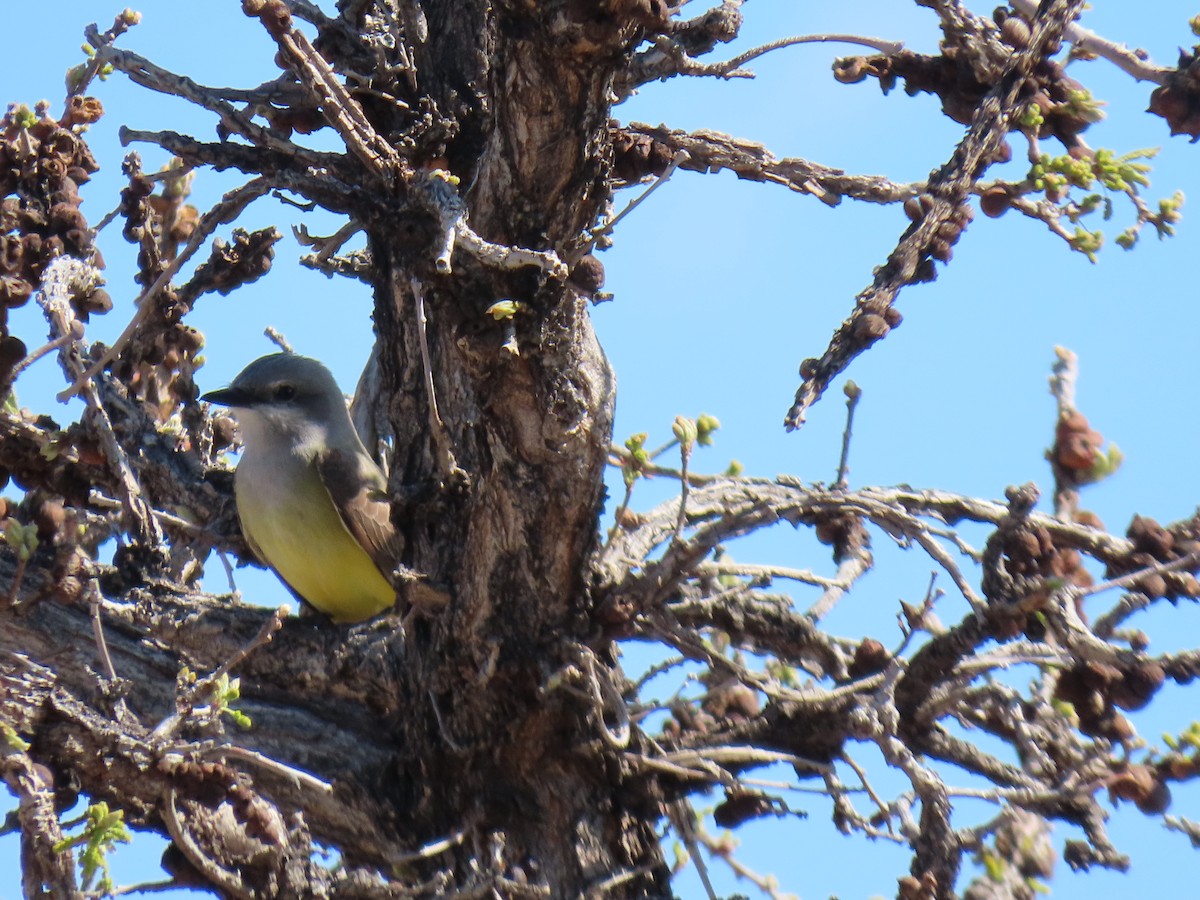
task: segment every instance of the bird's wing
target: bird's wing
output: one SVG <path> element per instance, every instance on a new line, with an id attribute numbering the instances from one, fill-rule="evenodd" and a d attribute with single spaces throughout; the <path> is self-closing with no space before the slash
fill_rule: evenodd
<path id="1" fill-rule="evenodd" d="M 351 534 L 368 553 L 377 566 L 389 580 L 399 561 L 401 539 L 390 519 L 390 505 L 382 475 L 376 470 L 368 478 L 363 478 L 362 463 L 357 457 L 334 448 L 325 451 L 316 458 L 318 473 L 344 523 Z"/>

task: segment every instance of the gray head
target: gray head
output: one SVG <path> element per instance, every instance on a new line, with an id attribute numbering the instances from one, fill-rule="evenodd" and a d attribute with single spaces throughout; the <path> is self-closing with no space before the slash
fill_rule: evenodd
<path id="1" fill-rule="evenodd" d="M 330 371 L 318 360 L 290 353 L 277 353 L 262 357 L 249 364 L 234 380 L 230 386 L 203 395 L 200 399 L 234 409 L 248 449 L 284 438 L 298 451 L 308 447 L 319 449 L 328 445 L 330 441 L 341 442 L 355 434 L 346 407 L 344 397 Z"/>

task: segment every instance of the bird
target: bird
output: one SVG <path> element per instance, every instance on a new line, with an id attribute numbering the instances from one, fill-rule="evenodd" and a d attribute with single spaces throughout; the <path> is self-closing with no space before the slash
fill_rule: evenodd
<path id="1" fill-rule="evenodd" d="M 331 372 L 318 360 L 285 351 L 264 356 L 250 363 L 228 386 L 202 395 L 200 400 L 230 408 L 241 431 L 243 448 L 234 479 L 236 506 L 244 537 L 255 556 L 277 574 L 294 595 L 339 624 L 364 621 L 392 607 L 397 600 L 392 578 L 398 558 L 398 535 L 391 521 L 385 476 L 366 450 L 351 421 L 344 398 Z"/>

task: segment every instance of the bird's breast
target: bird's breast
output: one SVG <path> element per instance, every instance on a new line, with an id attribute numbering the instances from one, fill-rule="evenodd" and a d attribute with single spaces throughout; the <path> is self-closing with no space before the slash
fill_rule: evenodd
<path id="1" fill-rule="evenodd" d="M 238 467 L 235 479 L 236 502 L 243 529 L 269 565 L 308 603 L 338 621 L 358 621 L 375 615 L 393 604 L 396 593 L 365 550 L 348 531 L 313 462 L 287 453 L 265 457 L 247 453 Z"/>

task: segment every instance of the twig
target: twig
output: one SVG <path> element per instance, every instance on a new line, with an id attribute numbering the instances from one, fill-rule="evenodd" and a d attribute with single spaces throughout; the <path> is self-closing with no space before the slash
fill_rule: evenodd
<path id="1" fill-rule="evenodd" d="M 850 447 L 854 414 L 862 392 L 854 381 L 848 380 L 844 387 L 844 393 L 847 399 L 847 409 L 846 424 L 843 434 L 841 453 L 836 478 L 833 485 L 835 489 L 847 487 L 848 458 Z"/>
<path id="2" fill-rule="evenodd" d="M 630 690 L 631 696 L 638 696 L 650 680 L 688 661 L 685 656 L 675 656 L 651 666 L 639 677 Z"/>
<path id="3" fill-rule="evenodd" d="M 281 606 L 275 610 L 270 618 L 264 622 L 255 636 L 227 659 L 215 670 L 207 676 L 197 681 L 195 685 L 177 700 L 177 711 L 166 718 L 156 726 L 150 736 L 151 742 L 164 741 L 171 737 L 218 680 L 247 658 L 251 653 L 270 642 L 281 627 L 288 610 L 287 606 Z"/>
<path id="4" fill-rule="evenodd" d="M 146 882 L 116 887 L 110 891 L 104 892 L 91 891 L 83 895 L 90 900 L 106 900 L 110 898 L 135 894 L 164 892 L 172 890 L 183 890 L 184 886 L 173 878 L 160 881 Z"/>
<path id="5" fill-rule="evenodd" d="M 193 692 L 194 697 L 198 696 L 218 680 L 239 665 L 252 653 L 270 643 L 276 634 L 282 627 L 284 618 L 288 615 L 288 606 L 280 606 L 275 610 L 270 618 L 264 622 L 254 637 L 227 659 L 214 671 L 197 683 Z"/>
<path id="6" fill-rule="evenodd" d="M 133 894 L 163 892 L 170 890 L 179 890 L 184 888 L 175 878 L 152 882 L 145 882 L 117 887 L 108 892 L 88 892 L 85 896 L 91 900 L 105 900 L 109 898 Z"/>
<path id="7" fill-rule="evenodd" d="M 1097 583 L 1090 586 L 1078 588 L 1080 597 L 1086 597 L 1111 590 L 1128 588 L 1137 584 L 1149 575 L 1172 572 L 1181 570 L 1192 571 L 1200 562 L 1200 552 L 1192 552 L 1173 560 L 1152 565 L 1107 581 Z"/>
<path id="8" fill-rule="evenodd" d="M 237 588 L 235 579 L 233 566 L 230 561 L 228 554 L 223 549 L 218 547 L 216 551 L 217 556 L 223 567 L 227 578 L 227 583 L 231 595 L 236 598 L 240 599 L 240 593 Z"/>
<path id="9" fill-rule="evenodd" d="M 410 283 L 412 295 L 414 299 L 418 339 L 428 400 L 428 413 L 431 435 L 438 452 L 437 459 L 439 469 L 444 477 L 448 477 L 459 470 L 450 442 L 446 427 L 438 408 L 435 384 L 427 337 L 427 319 L 423 285 L 415 278 L 411 278 Z"/>
<path id="10" fill-rule="evenodd" d="M 683 533 L 686 525 L 689 485 L 687 477 L 688 467 L 692 449 L 692 442 L 688 440 L 680 440 L 681 465 L 680 472 L 680 493 L 679 506 L 675 529 L 675 540 L 680 542 L 683 538 Z"/>
<path id="11" fill-rule="evenodd" d="M 230 758 L 243 760 L 283 777 L 292 783 L 297 788 L 306 787 L 324 794 L 332 794 L 334 789 L 332 784 L 303 771 L 266 756 L 256 751 L 234 745 L 222 744 L 207 749 L 202 755 L 206 758 Z"/>
<path id="12" fill-rule="evenodd" d="M 109 45 L 102 46 L 97 43 L 93 29 L 89 28 L 84 33 L 96 50 L 95 59 L 101 64 L 111 64 L 113 68 L 123 72 L 135 83 L 162 94 L 181 97 L 217 115 L 223 128 L 244 138 L 255 146 L 287 154 L 294 158 L 305 153 L 303 149 L 253 121 L 252 116 L 234 107 L 229 100 L 245 101 L 248 97 L 240 92 L 200 85 L 188 77 L 175 74 L 155 64 L 138 54 Z M 272 92 L 253 98 L 262 103 L 287 103 L 290 99 Z M 126 145 L 131 135 L 133 140 L 146 139 L 146 132 L 136 132 L 123 128 L 118 132 L 122 143 Z"/>
<path id="13" fill-rule="evenodd" d="M 787 579 L 825 588 L 839 586 L 844 588 L 849 586 L 837 579 L 818 575 L 807 569 L 802 570 L 784 566 L 735 562 L 709 561 L 696 566 L 696 574 L 703 576 L 739 576 L 767 582 L 775 578 Z"/>
<path id="14" fill-rule="evenodd" d="M 1165 826 L 1170 830 L 1177 831 L 1188 837 L 1194 848 L 1200 848 L 1200 822 L 1183 817 L 1173 816 L 1165 816 L 1163 821 Z"/>
<path id="15" fill-rule="evenodd" d="M 798 158 L 776 158 L 763 144 L 708 130 L 689 132 L 632 121 L 617 132 L 648 138 L 663 145 L 671 152 L 686 151 L 688 156 L 679 166 L 685 170 L 706 173 L 724 170 L 732 171 L 741 179 L 782 185 L 797 192 L 811 194 L 829 206 L 837 206 L 844 196 L 861 201 L 884 204 L 901 202 L 918 194 L 922 186 L 917 184 L 897 184 L 882 176 L 848 174 L 841 170 Z"/>
<path id="16" fill-rule="evenodd" d="M 891 831 L 891 823 L 890 808 L 879 796 L 872 787 L 864 769 L 851 757 L 843 751 L 840 756 L 841 761 L 851 768 L 859 779 L 863 790 L 864 790 L 888 823 L 888 830 Z"/>
<path id="17" fill-rule="evenodd" d="M 8 378 L 8 383 L 13 384 L 24 370 L 41 358 L 54 351 L 59 350 L 78 339 L 79 335 L 72 333 L 65 333 L 51 340 L 22 359 L 12 369 Z"/>
<path id="18" fill-rule="evenodd" d="M 294 349 L 286 337 L 273 326 L 267 326 L 264 330 L 264 335 L 273 343 L 278 347 L 281 352 L 288 353 L 294 353 Z"/>
<path id="19" fill-rule="evenodd" d="M 987 604 L 974 590 L 954 561 L 941 545 L 922 528 L 913 532 L 912 537 L 950 576 L 963 596 L 969 602 L 975 614 L 984 614 Z"/>
<path id="20" fill-rule="evenodd" d="M 60 363 L 67 378 L 73 378 L 89 409 L 106 462 L 117 480 L 125 513 L 135 534 L 150 548 L 162 551 L 163 534 L 149 509 L 123 447 L 117 438 L 93 379 L 83 371 L 82 324 L 76 319 L 70 304 L 71 293 L 93 285 L 98 277 L 96 270 L 82 261 L 63 255 L 51 261 L 44 272 L 42 289 L 39 300 L 55 334 L 72 336 L 72 340 L 59 349 Z"/>
<path id="21" fill-rule="evenodd" d="M 269 22 L 269 4 L 260 4 L 258 16 L 271 36 L 279 46 L 281 54 L 307 91 L 313 104 L 319 107 L 325 119 L 369 172 L 380 178 L 387 187 L 394 188 L 411 175 L 411 169 L 397 151 L 377 133 L 360 106 L 326 60 L 317 52 L 303 32 L 293 27 L 276 30 Z"/>
<path id="22" fill-rule="evenodd" d="M 620 869 L 600 881 L 589 885 L 577 896 L 576 900 L 591 900 L 612 893 L 618 888 L 634 880 L 649 875 L 653 870 L 652 866 L 647 865 L 633 869 Z"/>
<path id="23" fill-rule="evenodd" d="M 1056 346 L 1055 351 L 1056 360 L 1052 368 L 1052 376 L 1050 380 L 1051 394 L 1055 397 L 1060 415 L 1075 410 L 1075 390 L 1078 377 L 1078 359 L 1076 354 L 1064 347 Z"/>
<path id="24" fill-rule="evenodd" d="M 27 551 L 18 551 L 11 585 L 5 598 L 5 606 L 10 609 L 16 606 L 28 563 L 29 555 Z"/>
<path id="25" fill-rule="evenodd" d="M 316 253 L 311 256 L 315 268 L 325 263 L 352 237 L 362 229 L 362 225 L 352 220 L 339 228 L 334 234 L 327 237 L 320 237 L 309 234 L 304 224 L 292 226 L 293 234 L 299 244 L 303 246 L 315 248 Z"/>
<path id="26" fill-rule="evenodd" d="M 445 838 L 425 844 L 419 850 L 388 857 L 388 862 L 395 866 L 401 866 L 410 863 L 429 859 L 446 851 L 462 844 L 466 837 L 466 830 L 460 830 L 452 833 Z"/>
<path id="27" fill-rule="evenodd" d="M 697 839 L 696 814 L 689 801 L 685 799 L 679 799 L 668 805 L 667 814 L 674 827 L 676 832 L 689 851 L 709 900 L 717 900 L 717 896 L 711 883 L 706 866 L 699 852 L 699 847 Z"/>
<path id="28" fill-rule="evenodd" d="M 869 571 L 873 563 L 873 557 L 868 548 L 863 547 L 845 559 L 840 563 L 837 571 L 820 598 L 809 607 L 805 614 L 816 623 L 830 612 L 841 598 L 848 592 L 855 582 Z"/>
<path id="29" fill-rule="evenodd" d="M 1066 39 L 1080 49 L 1096 56 L 1106 59 L 1139 81 L 1149 81 L 1159 84 L 1163 84 L 1170 69 L 1155 66 L 1145 59 L 1141 51 L 1131 51 L 1127 47 L 1115 43 L 1082 26 L 1075 22 L 1067 23 L 1063 33 Z M 1034 0 L 1013 0 L 1012 7 L 1026 17 L 1033 17 L 1037 15 L 1038 7 Z"/>
<path id="30" fill-rule="evenodd" d="M 164 524 L 198 537 L 207 537 L 211 540 L 211 534 L 204 528 L 173 514 L 161 510 L 150 508 L 149 512 L 156 519 Z M 119 510 L 123 508 L 120 501 L 100 493 L 96 488 L 89 490 L 88 503 L 100 509 L 106 509 Z"/>
<path id="31" fill-rule="evenodd" d="M 464 221 L 459 221 L 455 233 L 458 245 L 476 257 L 480 262 L 502 270 L 511 270 L 527 267 L 534 267 L 557 279 L 565 279 L 569 273 L 569 268 L 554 251 L 540 251 L 497 244 L 487 241 L 472 230 Z"/>
<path id="32" fill-rule="evenodd" d="M 103 597 L 96 581 L 92 578 L 89 582 L 87 591 L 93 632 L 101 662 L 106 676 L 110 684 L 114 685 L 119 681 L 111 658 L 104 635 L 100 612 L 103 601 Z"/>
<path id="33" fill-rule="evenodd" d="M 266 178 L 261 176 L 228 193 L 198 221 L 188 243 L 135 302 L 137 309 L 127 326 L 113 344 L 66 389 L 57 396 L 62 403 L 81 390 L 85 382 L 93 378 L 118 356 L 154 308 L 153 299 L 213 232 L 220 225 L 234 220 L 250 202 L 268 192 L 272 183 Z"/>
<path id="34" fill-rule="evenodd" d="M 1061 423 L 1076 414 L 1075 391 L 1079 373 L 1077 355 L 1065 347 L 1056 346 L 1050 381 L 1050 391 L 1056 401 L 1057 410 L 1056 423 Z M 1048 454 L 1055 482 L 1053 498 L 1054 512 L 1058 518 L 1069 521 L 1075 518 L 1080 499 L 1078 483 L 1058 463 L 1054 454 Z"/>
<path id="35" fill-rule="evenodd" d="M 117 16 L 112 27 L 101 35 L 94 24 L 85 29 L 85 35 L 92 47 L 97 48 L 109 46 L 132 26 L 138 24 L 140 15 L 127 10 Z M 82 96 L 100 71 L 104 63 L 99 54 L 93 54 L 90 58 L 77 78 L 69 81 L 67 99 L 77 96 Z"/>
<path id="36" fill-rule="evenodd" d="M 622 211 L 609 221 L 593 228 L 591 240 L 587 244 L 588 248 L 592 247 L 598 239 L 612 233 L 619 222 L 627 216 L 650 196 L 654 192 L 667 182 L 679 166 L 689 159 L 689 155 L 687 151 L 681 148 L 676 150 L 670 162 L 662 173 L 636 198 L 629 203 Z"/>
<path id="37" fill-rule="evenodd" d="M 1011 53 L 1001 75 L 976 107 L 969 130 L 945 165 L 931 176 L 922 197 L 928 199 L 921 218 L 907 228 L 885 263 L 876 269 L 872 283 L 858 294 L 853 311 L 833 335 L 821 357 L 805 361 L 801 384 L 783 422 L 789 431 L 803 426 L 809 409 L 832 383 L 860 354 L 889 332 L 887 317 L 901 290 L 934 274 L 933 245 L 941 228 L 953 228 L 958 235 L 966 224 L 964 209 L 974 184 L 997 158 L 1014 117 L 1013 112 L 1031 72 L 1045 57 L 1048 49 L 1083 5 L 1084 0 L 1050 0 L 1042 5 L 1027 45 Z"/>
<path id="38" fill-rule="evenodd" d="M 739 879 L 743 878 L 751 882 L 773 900 L 800 900 L 795 894 L 780 892 L 775 885 L 775 880 L 773 876 L 760 874 L 737 860 L 729 846 L 701 830 L 699 837 L 711 855 L 725 862 Z"/>
<path id="39" fill-rule="evenodd" d="M 769 42 L 746 51 L 726 61 L 716 63 L 702 64 L 696 63 L 681 73 L 687 75 L 710 75 L 724 77 L 740 77 L 739 69 L 745 64 L 770 52 L 801 44 L 833 42 L 848 43 L 870 48 L 883 55 L 894 55 L 904 49 L 904 42 L 890 41 L 885 39 L 851 34 L 827 33 L 794 36 Z"/>
<path id="40" fill-rule="evenodd" d="M 625 493 L 614 514 L 614 522 L 608 533 L 602 552 L 606 553 L 611 546 L 617 533 L 623 526 L 624 518 L 630 503 L 636 479 L 625 480 Z"/>

